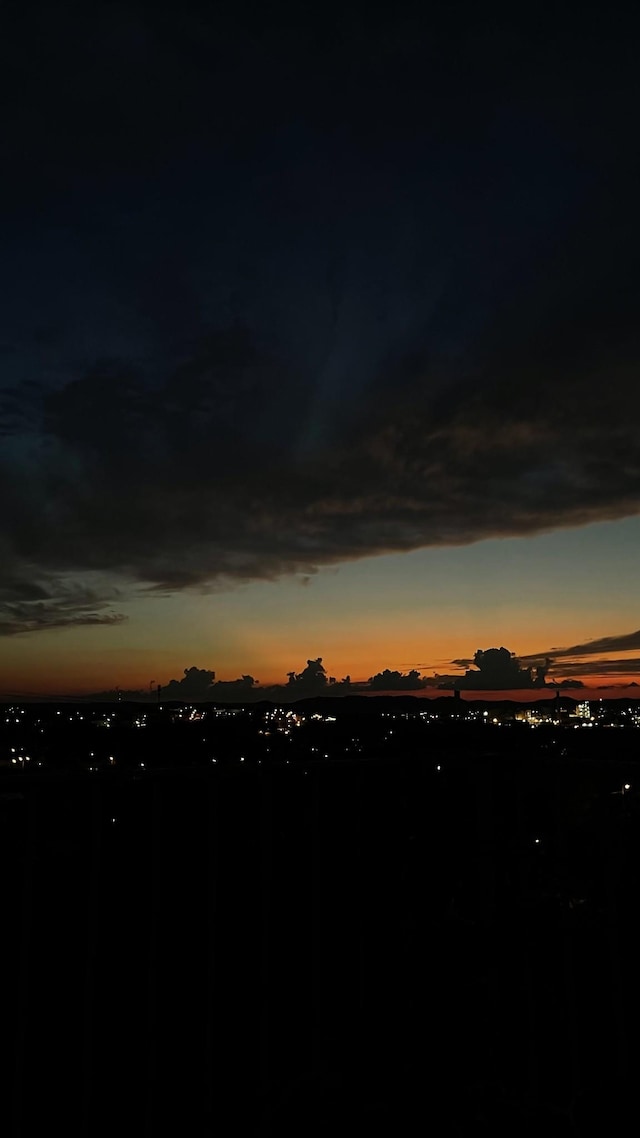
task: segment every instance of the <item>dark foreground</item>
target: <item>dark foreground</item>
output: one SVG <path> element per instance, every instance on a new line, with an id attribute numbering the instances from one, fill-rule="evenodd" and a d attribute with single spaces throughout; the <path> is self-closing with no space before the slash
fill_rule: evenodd
<path id="1" fill-rule="evenodd" d="M 71 1137 L 134 1134 L 307 1136 L 381 1132 L 467 1135 L 485 1126 L 494 1134 L 585 1134 L 615 1128 L 632 1100 L 638 1045 L 638 858 L 640 835 L 633 762 L 449 755 L 439 756 L 169 771 L 5 777 L 0 790 L 2 869 L 2 1133 L 22 1138 L 56 1129 Z"/>

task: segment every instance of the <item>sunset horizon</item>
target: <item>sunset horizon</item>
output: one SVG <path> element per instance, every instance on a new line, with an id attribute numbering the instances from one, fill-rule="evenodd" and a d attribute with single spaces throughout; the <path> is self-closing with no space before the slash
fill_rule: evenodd
<path id="1" fill-rule="evenodd" d="M 0 854 L 3 876 L 2 1132 L 15 1138 L 127 1138 L 357 1138 L 368 1134 L 575 1138 L 624 1134 L 637 1107 L 640 923 L 640 227 L 637 124 L 640 95 L 637 7 L 352 1 L 312 4 L 257 0 L 11 0 L 0 7 L 0 250 Z"/>
<path id="2" fill-rule="evenodd" d="M 383 671 L 460 681 L 477 651 L 503 647 L 549 679 L 601 688 L 640 681 L 640 496 L 637 286 L 638 222 L 626 113 L 637 81 L 631 34 L 562 18 L 525 25 L 515 9 L 503 21 L 469 5 L 461 22 L 445 5 L 427 26 L 401 7 L 346 20 L 299 12 L 206 15 L 188 2 L 153 13 L 124 0 L 114 17 L 109 6 L 40 9 L 36 27 L 16 13 L 17 52 L 6 52 L 5 73 L 14 77 L 2 199 L 4 305 L 0 317 L 0 693 L 84 693 L 179 683 L 186 667 L 214 672 L 223 684 L 248 676 L 270 688 L 321 656 L 329 676 L 362 684 Z"/>

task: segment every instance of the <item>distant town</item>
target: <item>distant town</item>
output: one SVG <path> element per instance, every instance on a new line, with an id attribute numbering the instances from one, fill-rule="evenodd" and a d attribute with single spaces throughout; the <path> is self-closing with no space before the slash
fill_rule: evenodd
<path id="1" fill-rule="evenodd" d="M 494 1135 L 535 1134 L 588 1135 L 628 1104 L 635 1084 L 624 1073 L 637 1067 L 638 999 L 633 981 L 640 944 L 636 866 L 640 851 L 639 702 L 575 699 L 560 693 L 533 706 L 510 701 L 358 696 L 244 704 L 152 702 L 5 704 L 0 721 L 0 853 L 5 872 L 4 1010 L 15 1096 L 4 1112 L 25 1120 L 19 1135 L 41 1134 L 52 1102 L 61 1110 L 70 1069 L 79 1088 L 70 1106 L 69 1134 L 111 1135 L 124 1115 L 135 1132 L 203 1133 L 233 1115 L 240 1133 L 321 1136 L 338 1117 L 354 1131 L 382 1120 L 390 1133 L 408 1133 L 423 1104 L 425 1074 L 414 1026 L 431 1041 L 428 1093 L 432 1112 L 452 1115 L 451 1135 L 472 1133 L 484 1119 Z M 113 1079 L 112 1056 L 129 1077 Z"/>
<path id="2" fill-rule="evenodd" d="M 350 697 L 301 700 L 289 706 L 266 703 L 239 705 L 122 702 L 111 705 L 35 703 L 5 705 L 0 723 L 0 769 L 32 772 L 61 769 L 95 773 L 121 767 L 141 771 L 159 767 L 201 766 L 206 764 L 327 762 L 363 757 L 392 759 L 397 755 L 428 753 L 431 748 L 467 748 L 482 753 L 509 748 L 531 752 L 556 748 L 565 755 L 595 749 L 584 740 L 585 728 L 599 738 L 603 731 L 640 729 L 640 701 L 573 699 L 559 693 L 532 706 L 506 700 L 494 702 L 463 700 L 456 694 L 425 702 L 415 697 Z"/>

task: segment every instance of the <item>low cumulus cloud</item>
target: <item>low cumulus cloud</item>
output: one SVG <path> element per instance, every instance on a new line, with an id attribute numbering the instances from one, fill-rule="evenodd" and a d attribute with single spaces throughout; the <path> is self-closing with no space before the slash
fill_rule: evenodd
<path id="1" fill-rule="evenodd" d="M 477 651 L 472 661 L 462 658 L 452 661 L 453 666 L 466 669 L 463 676 L 455 674 L 438 676 L 439 687 L 475 690 L 527 689 L 583 686 L 583 681 L 595 676 L 609 676 L 614 677 L 640 675 L 640 657 L 631 655 L 615 658 L 599 655 L 604 652 L 619 654 L 640 648 L 640 632 L 606 636 L 565 648 L 555 647 L 544 652 L 518 657 L 504 647 Z"/>
<path id="2" fill-rule="evenodd" d="M 201 702 L 213 700 L 222 701 L 245 701 L 283 698 L 290 700 L 313 697 L 326 694 L 348 694 L 352 689 L 350 676 L 338 681 L 327 674 L 321 658 L 308 659 L 305 667 L 299 672 L 289 671 L 286 683 L 260 687 L 259 680 L 248 674 L 229 681 L 217 680 L 215 671 L 192 666 L 184 669 L 183 676 L 179 679 L 174 678 L 159 686 L 156 693 L 137 691 L 120 692 L 120 697 L 145 700 L 161 697 L 165 700 Z M 96 693 L 101 698 L 107 695 L 114 699 L 117 694 L 115 690 L 111 692 Z"/>
<path id="3" fill-rule="evenodd" d="M 172 679 L 160 687 L 162 699 L 197 702 L 213 701 L 249 702 L 263 699 L 290 701 L 326 695 L 338 696 L 391 693 L 417 693 L 426 689 L 488 691 L 582 689 L 590 677 L 611 676 L 611 683 L 606 687 L 635 687 L 635 681 L 623 684 L 615 682 L 619 677 L 640 676 L 640 656 L 614 660 L 586 655 L 588 659 L 563 659 L 570 650 L 557 648 L 544 655 L 518 657 L 506 647 L 478 649 L 472 659 L 462 658 L 451 663 L 459 667 L 470 665 L 463 674 L 424 674 L 417 667 L 404 671 L 385 668 L 373 674 L 365 681 L 353 681 L 349 675 L 339 679 L 329 674 L 322 657 L 308 658 L 304 667 L 288 671 L 285 683 L 261 686 L 259 680 L 248 674 L 233 680 L 219 681 L 214 670 L 192 666 L 184 669 L 182 677 Z M 637 632 L 585 642 L 586 645 L 616 645 L 616 652 L 629 646 L 639 637 Z M 119 692 L 129 699 L 157 699 L 156 693 L 141 691 Z M 116 698 L 117 692 L 98 693 L 100 697 Z M 575 645 L 570 652 L 576 655 L 585 645 Z M 558 665 L 554 663 L 553 652 L 557 653 Z"/>
<path id="4" fill-rule="evenodd" d="M 468 669 L 463 676 L 441 677 L 440 687 L 452 687 L 458 690 L 502 690 L 539 689 L 548 686 L 546 682 L 549 660 L 539 664 L 535 668 L 522 666 L 520 660 L 508 649 L 501 647 L 484 650 L 480 649 L 474 654 L 473 667 Z M 455 661 L 463 666 L 466 661 Z"/>
<path id="5" fill-rule="evenodd" d="M 384 669 L 384 670 L 370 677 L 368 683 L 368 690 L 374 692 L 389 692 L 394 691 L 409 692 L 422 690 L 429 685 L 429 680 L 422 677 L 417 669 L 413 669 L 406 673 L 395 670 Z"/>

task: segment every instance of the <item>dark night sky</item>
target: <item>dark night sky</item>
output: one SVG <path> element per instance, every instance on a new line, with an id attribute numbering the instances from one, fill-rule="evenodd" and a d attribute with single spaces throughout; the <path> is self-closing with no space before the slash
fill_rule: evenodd
<path id="1" fill-rule="evenodd" d="M 22 652 L 21 677 L 41 652 L 48 663 L 68 657 L 71 642 L 55 638 L 87 626 L 79 654 L 98 653 L 126 615 L 131 639 L 117 643 L 120 658 L 158 615 L 154 597 L 166 600 L 164 652 L 181 664 L 177 599 L 215 588 L 198 603 L 220 605 L 220 589 L 234 582 L 288 581 L 293 609 L 310 593 L 293 583 L 327 566 L 361 564 L 371 555 L 450 550 L 485 540 L 527 538 L 548 530 L 589 525 L 588 559 L 628 548 L 630 529 L 597 524 L 635 516 L 640 505 L 638 287 L 637 39 L 628 4 L 589 11 L 560 6 L 488 10 L 478 5 L 324 5 L 315 15 L 304 6 L 130 4 L 5 5 L 0 30 L 2 105 L 0 401 L 3 521 L 0 628 Z M 627 596 L 626 628 L 570 617 L 565 643 L 631 631 L 636 596 Z M 618 587 L 599 573 L 590 609 Z M 395 591 L 398 558 L 384 559 L 388 595 Z M 232 668 L 236 658 L 220 627 L 217 644 Z M 477 566 L 470 560 L 466 578 L 472 590 Z M 349 606 L 332 593 L 325 605 Z M 521 576 L 522 606 L 530 577 Z"/>

